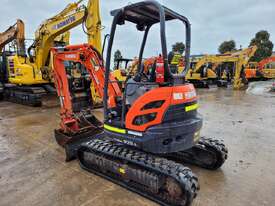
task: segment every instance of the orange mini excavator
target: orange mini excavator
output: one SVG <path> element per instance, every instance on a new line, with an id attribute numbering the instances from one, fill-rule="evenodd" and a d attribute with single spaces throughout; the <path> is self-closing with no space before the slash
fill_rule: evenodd
<path id="1" fill-rule="evenodd" d="M 77 157 L 82 168 L 103 177 L 144 196 L 162 205 L 189 206 L 197 194 L 199 188 L 198 179 L 191 170 L 182 164 L 186 162 L 210 169 L 216 169 L 222 166 L 227 157 L 227 149 L 222 142 L 210 138 L 200 137 L 200 132 L 202 125 L 202 119 L 197 110 L 198 106 L 196 93 L 193 85 L 184 80 L 189 68 L 190 43 L 191 33 L 190 24 L 187 18 L 161 5 L 155 1 L 146 1 L 132 4 L 117 10 L 112 11 L 113 19 L 107 53 L 106 68 L 99 52 L 91 45 L 85 44 L 52 49 L 54 69 L 54 77 L 61 104 L 61 128 L 55 131 L 56 141 L 66 149 L 67 161 Z M 139 56 L 138 73 L 125 83 L 125 91 L 121 91 L 115 79 L 111 74 L 110 70 L 113 42 L 117 26 L 124 25 L 126 21 L 131 22 L 144 34 Z M 166 34 L 165 29 L 166 21 L 178 20 L 182 22 L 185 27 L 186 43 L 185 68 L 181 74 L 175 74 L 171 73 L 167 58 Z M 150 27 L 156 24 L 160 24 L 161 54 L 156 60 L 154 67 L 155 75 L 148 77 L 143 71 L 143 54 Z M 93 104 L 91 96 L 91 81 L 95 86 L 98 94 L 103 97 L 104 107 L 104 122 L 97 120 L 93 113 Z"/>

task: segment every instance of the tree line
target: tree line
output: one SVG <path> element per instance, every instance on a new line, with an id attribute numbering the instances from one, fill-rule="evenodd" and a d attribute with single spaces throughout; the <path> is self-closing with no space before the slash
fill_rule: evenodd
<path id="1" fill-rule="evenodd" d="M 255 61 L 258 62 L 272 55 L 273 48 L 274 46 L 271 40 L 270 41 L 270 36 L 269 32 L 265 30 L 260 30 L 262 31 L 257 32 L 253 38 L 251 40 L 249 46 L 254 46 L 256 45 L 258 49 L 257 50 L 255 54 L 251 59 L 251 61 Z M 238 50 L 236 47 L 236 42 L 233 40 L 228 40 L 230 41 L 226 41 L 222 42 L 218 48 L 218 50 L 220 54 L 224 54 L 228 52 L 233 52 Z M 184 53 L 185 49 L 185 44 L 182 42 L 176 42 L 176 43 L 172 45 L 172 51 L 180 53 L 181 55 Z M 121 54 L 120 50 L 117 50 L 114 55 L 114 59 L 115 61 L 118 59 L 122 58 L 122 54 Z"/>
<path id="2" fill-rule="evenodd" d="M 257 50 L 255 54 L 251 59 L 251 61 L 255 61 L 257 62 L 261 61 L 261 60 L 271 56 L 272 54 L 273 48 L 274 46 L 271 40 L 270 39 L 270 34 L 265 30 L 261 30 L 255 34 L 255 37 L 251 39 L 249 46 L 257 46 L 258 49 Z M 219 53 L 224 54 L 224 53 L 237 51 L 236 44 L 237 43 L 233 40 L 228 40 L 230 41 L 225 41 L 221 43 L 218 49 Z"/>

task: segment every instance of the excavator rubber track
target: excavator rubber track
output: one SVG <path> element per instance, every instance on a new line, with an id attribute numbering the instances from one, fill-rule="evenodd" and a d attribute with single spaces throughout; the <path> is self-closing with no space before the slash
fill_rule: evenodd
<path id="1" fill-rule="evenodd" d="M 117 184 L 143 196 L 156 202 L 161 205 L 170 206 L 190 206 L 199 189 L 198 178 L 194 175 L 190 169 L 178 163 L 137 150 L 121 144 L 115 143 L 105 138 L 103 134 L 99 134 L 94 139 L 82 144 L 82 146 L 78 151 L 78 157 L 81 167 L 86 170 L 109 180 Z"/>
<path id="2" fill-rule="evenodd" d="M 183 163 L 181 162 L 192 164 L 206 169 L 215 170 L 221 167 L 226 160 L 228 156 L 228 150 L 222 141 L 215 139 L 211 138 L 201 137 L 197 144 L 190 149 L 185 151 L 178 152 L 167 155 L 168 159 L 178 162 Z"/>
<path id="3" fill-rule="evenodd" d="M 19 104 L 36 107 L 38 107 L 42 105 L 42 96 L 48 93 L 47 92 L 43 87 L 19 86 L 14 86 L 8 87 L 10 86 L 5 86 L 4 93 L 4 98 L 5 100 Z"/>

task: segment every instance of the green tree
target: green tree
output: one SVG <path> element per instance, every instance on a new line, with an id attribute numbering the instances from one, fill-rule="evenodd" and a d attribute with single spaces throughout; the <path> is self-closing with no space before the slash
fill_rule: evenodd
<path id="1" fill-rule="evenodd" d="M 257 50 L 255 54 L 251 59 L 251 61 L 256 61 L 258 62 L 272 55 L 273 47 L 274 46 L 272 42 L 270 40 L 270 35 L 267 31 L 263 30 L 262 30 L 258 32 L 257 32 L 254 38 L 251 40 L 250 45 L 251 46 L 252 46 L 256 45 L 258 49 Z"/>
<path id="2" fill-rule="evenodd" d="M 172 51 L 174 52 L 178 52 L 182 55 L 185 50 L 185 44 L 182 42 L 177 42 L 173 45 L 172 46 Z"/>
<path id="3" fill-rule="evenodd" d="M 228 40 L 230 41 L 225 41 L 222 43 L 221 44 L 218 49 L 219 53 L 223 54 L 227 52 L 231 52 L 236 50 L 236 44 L 234 40 Z"/>
<path id="4" fill-rule="evenodd" d="M 116 50 L 114 54 L 114 63 L 115 69 L 116 69 L 118 65 L 118 68 L 121 66 L 116 64 L 118 63 L 117 60 L 123 58 L 122 54 L 120 50 Z"/>

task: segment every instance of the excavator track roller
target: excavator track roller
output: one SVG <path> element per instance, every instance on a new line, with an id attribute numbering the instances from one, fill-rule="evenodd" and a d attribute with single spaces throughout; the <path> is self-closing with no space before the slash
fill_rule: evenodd
<path id="1" fill-rule="evenodd" d="M 188 150 L 170 154 L 167 155 L 168 158 L 175 161 L 183 163 L 187 163 L 199 166 L 207 169 L 214 170 L 215 170 L 221 167 L 228 157 L 228 150 L 227 148 L 222 141 L 215 139 L 211 138 L 201 137 L 198 143 Z"/>
<path id="2" fill-rule="evenodd" d="M 172 161 L 143 152 L 111 141 L 104 137 L 104 134 L 100 134 L 94 139 L 82 144 L 78 151 L 78 159 L 81 167 L 86 170 L 109 180 L 126 188 L 150 199 L 162 205 L 183 206 L 190 206 L 199 189 L 198 178 L 194 175 L 190 169 Z"/>

